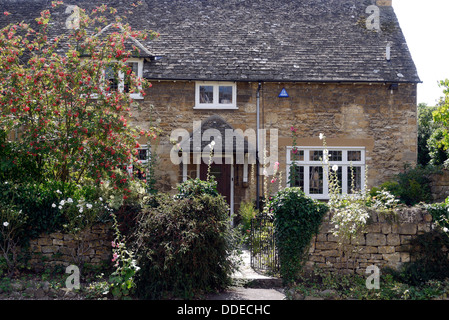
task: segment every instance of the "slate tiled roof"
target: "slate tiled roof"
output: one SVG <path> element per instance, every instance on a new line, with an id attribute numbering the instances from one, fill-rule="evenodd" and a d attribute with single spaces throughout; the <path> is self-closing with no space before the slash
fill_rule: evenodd
<path id="1" fill-rule="evenodd" d="M 379 32 L 366 30 L 365 20 L 370 14 L 366 13 L 367 5 L 376 4 L 374 0 L 182 0 L 144 0 L 142 5 L 129 20 L 135 29 L 149 28 L 159 32 L 161 36 L 156 40 L 143 43 L 151 52 L 164 58 L 146 63 L 144 74 L 148 79 L 246 81 L 286 81 L 325 82 L 329 81 L 372 82 L 420 82 L 418 74 L 392 6 L 379 6 L 381 27 Z M 16 12 L 25 10 L 19 14 L 27 16 L 39 14 L 38 3 L 50 5 L 51 0 L 1 0 L 0 11 Z M 67 0 L 65 4 L 76 4 L 84 8 L 99 4 L 103 1 Z M 104 2 L 116 8 L 129 7 L 129 1 L 113 0 Z M 391 47 L 391 60 L 387 62 L 385 55 L 388 43 Z"/>

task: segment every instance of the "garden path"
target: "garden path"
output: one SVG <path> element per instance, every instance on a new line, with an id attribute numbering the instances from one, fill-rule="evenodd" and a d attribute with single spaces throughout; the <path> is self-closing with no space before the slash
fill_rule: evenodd
<path id="1" fill-rule="evenodd" d="M 241 258 L 242 262 L 238 271 L 233 274 L 235 286 L 229 288 L 225 291 L 220 293 L 207 296 L 206 300 L 285 300 L 285 295 L 282 286 L 282 281 L 278 278 L 268 276 L 258 273 L 251 268 L 250 261 L 250 252 L 246 249 L 242 249 Z"/>

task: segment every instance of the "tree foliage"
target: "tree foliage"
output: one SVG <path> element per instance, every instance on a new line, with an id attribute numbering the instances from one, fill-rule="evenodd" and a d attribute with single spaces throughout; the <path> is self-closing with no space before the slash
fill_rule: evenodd
<path id="1" fill-rule="evenodd" d="M 157 35 L 151 31 L 135 31 L 121 17 L 115 17 L 116 10 L 103 5 L 89 13 L 80 9 L 79 27 L 68 31 L 65 35 L 52 36 L 52 15 L 50 10 L 44 10 L 36 20 L 36 29 L 23 22 L 9 25 L 0 30 L 0 128 L 3 136 L 15 137 L 14 142 L 2 139 L 2 148 L 9 151 L 9 161 L 13 168 L 18 168 L 24 163 L 28 164 L 30 176 L 39 181 L 49 180 L 78 183 L 85 178 L 99 184 L 106 180 L 112 181 L 116 188 L 127 188 L 127 179 L 121 168 L 137 160 L 138 139 L 142 137 L 155 137 L 156 131 L 154 127 L 146 131 L 128 126 L 127 119 L 130 112 L 130 93 L 140 92 L 142 96 L 150 85 L 145 79 L 137 77 L 126 62 L 138 48 L 128 48 L 129 39 L 146 39 Z M 116 74 L 122 73 L 126 77 L 129 90 L 116 90 L 105 78 L 105 70 L 111 70 Z M 63 2 L 53 2 L 52 10 L 56 10 Z M 108 24 L 110 32 L 100 33 Z"/>
<path id="2" fill-rule="evenodd" d="M 440 87 L 443 87 L 444 96 L 441 100 L 438 107 L 436 111 L 433 112 L 433 118 L 436 123 L 439 124 L 440 128 L 439 132 L 435 133 L 439 135 L 438 137 L 434 137 L 435 142 L 437 146 L 442 148 L 446 153 L 446 160 L 448 157 L 447 152 L 449 145 L 449 79 L 440 81 Z M 441 156 L 441 154 L 436 153 L 436 156 Z"/>

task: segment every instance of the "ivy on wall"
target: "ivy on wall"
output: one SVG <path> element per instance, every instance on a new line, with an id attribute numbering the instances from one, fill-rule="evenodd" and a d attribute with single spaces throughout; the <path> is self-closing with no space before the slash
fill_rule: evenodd
<path id="1" fill-rule="evenodd" d="M 270 210 L 274 216 L 274 220 L 276 231 L 276 238 L 280 262 L 280 273 L 285 284 L 294 281 L 297 277 L 307 259 L 308 248 L 314 235 L 318 233 L 323 217 L 328 210 L 328 206 L 305 195 L 301 189 L 296 187 L 290 187 L 278 192 L 273 198 L 270 203 Z"/>

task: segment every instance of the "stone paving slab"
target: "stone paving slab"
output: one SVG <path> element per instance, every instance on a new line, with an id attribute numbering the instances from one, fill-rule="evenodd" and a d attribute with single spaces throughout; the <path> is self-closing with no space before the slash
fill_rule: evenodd
<path id="1" fill-rule="evenodd" d="M 261 274 L 253 270 L 250 265 L 250 252 L 244 249 L 241 255 L 242 263 L 238 271 L 233 274 L 234 283 L 239 284 L 239 286 L 230 287 L 225 291 L 221 293 L 209 295 L 205 300 L 285 300 L 285 296 L 281 279 Z"/>

